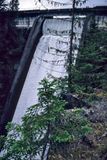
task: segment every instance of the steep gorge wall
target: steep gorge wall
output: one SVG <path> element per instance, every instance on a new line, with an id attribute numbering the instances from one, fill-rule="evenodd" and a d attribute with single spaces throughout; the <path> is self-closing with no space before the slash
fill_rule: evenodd
<path id="1" fill-rule="evenodd" d="M 10 27 L 4 27 L 4 30 L 0 31 L 3 33 L 0 33 L 0 118 L 1 118 L 7 98 L 8 95 L 14 78 L 17 70 L 19 66 L 19 63 L 21 59 L 24 47 L 29 33 L 29 30 L 25 29 L 19 29 L 15 28 L 13 29 Z"/>
<path id="2" fill-rule="evenodd" d="M 43 19 L 39 18 L 38 17 L 35 21 L 33 26 L 28 37 L 27 43 L 25 38 L 26 46 L 22 48 L 23 54 L 22 56 L 22 53 L 19 59 L 20 62 L 18 67 L 17 68 L 17 75 L 16 73 L 13 83 L 12 81 L 12 86 L 10 87 L 6 101 L 5 106 L 2 110 L 2 112 L 0 120 L 0 134 L 5 134 L 6 132 L 5 127 L 9 121 L 10 122 L 12 120 L 16 107 L 18 99 L 20 95 L 20 93 L 22 89 L 24 81 L 25 81 L 26 75 L 28 71 L 32 58 L 35 49 L 41 35 L 41 29 L 43 21 Z M 14 63 L 13 66 L 14 68 Z"/>

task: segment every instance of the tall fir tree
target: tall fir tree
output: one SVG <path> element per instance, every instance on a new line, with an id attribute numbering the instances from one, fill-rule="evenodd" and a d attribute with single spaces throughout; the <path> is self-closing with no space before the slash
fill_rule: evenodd
<path id="1" fill-rule="evenodd" d="M 0 11 L 2 11 L 6 10 L 7 6 L 6 0 L 0 0 Z"/>
<path id="2" fill-rule="evenodd" d="M 9 7 L 11 11 L 18 11 L 19 7 L 19 1 L 17 0 L 11 0 L 9 4 Z"/>
<path id="3" fill-rule="evenodd" d="M 107 90 L 106 84 L 107 82 L 107 53 L 107 31 L 102 29 L 91 29 L 88 33 L 86 37 L 85 43 L 83 48 L 82 48 L 78 57 L 77 64 L 77 69 L 81 75 L 82 76 L 78 77 L 78 83 L 85 87 L 84 89 L 88 92 L 93 91 L 93 89 L 100 89 Z"/>

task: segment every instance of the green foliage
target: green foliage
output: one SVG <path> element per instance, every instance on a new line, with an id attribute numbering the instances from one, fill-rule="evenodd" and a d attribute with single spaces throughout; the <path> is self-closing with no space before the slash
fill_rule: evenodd
<path id="1" fill-rule="evenodd" d="M 72 76 L 72 65 L 74 62 L 74 56 L 75 52 L 74 54 L 75 49 L 77 49 L 77 44 L 74 44 L 74 40 L 76 40 L 77 36 L 76 37 L 76 32 L 74 31 L 78 23 L 78 27 L 81 27 L 79 20 L 79 19 L 75 13 L 75 8 L 79 6 L 80 4 L 80 6 L 86 2 L 88 0 L 73 0 L 72 3 L 72 12 L 71 16 L 72 14 L 71 19 L 71 27 L 70 40 L 70 44 L 68 56 L 67 61 L 67 67 L 66 65 L 68 76 L 68 88 L 69 92 L 71 92 L 72 94 L 73 90 L 73 86 L 72 81 L 73 83 Z"/>
<path id="2" fill-rule="evenodd" d="M 107 61 L 107 54 L 106 56 L 107 48 L 107 31 L 102 29 L 100 29 L 94 28 L 96 29 L 92 29 L 88 32 L 86 37 L 84 46 L 81 50 L 79 54 L 77 59 L 77 63 L 73 70 L 73 82 L 76 86 L 80 86 L 80 90 L 84 92 L 90 93 L 94 92 L 94 88 L 95 90 L 96 88 L 105 90 L 107 89 L 106 85 L 107 81 L 107 73 L 106 69 Z"/>
<path id="3" fill-rule="evenodd" d="M 91 128 L 87 119 L 84 117 L 83 112 L 81 109 L 75 109 L 70 112 L 64 111 L 64 107 L 66 103 L 65 101 L 61 99 L 60 94 L 61 90 L 59 86 L 59 82 L 60 80 L 55 79 L 50 81 L 46 79 L 45 79 L 41 81 L 41 88 L 39 88 L 39 92 L 38 95 L 39 97 L 38 104 L 31 106 L 27 111 L 25 115 L 22 119 L 22 124 L 20 125 L 14 124 L 10 124 L 7 126 L 8 132 L 9 130 L 7 137 L 1 137 L 2 141 L 6 140 L 5 141 L 4 148 L 3 146 L 4 154 L 2 160 L 7 159 L 5 160 L 17 159 L 24 160 L 28 159 L 32 159 L 33 160 L 37 154 L 40 154 L 42 158 L 44 156 L 44 152 L 47 148 L 47 145 L 54 145 L 58 143 L 69 142 L 78 138 L 90 132 Z"/>
<path id="4" fill-rule="evenodd" d="M 83 111 L 82 109 L 78 109 L 76 108 L 71 111 L 73 112 L 66 112 L 65 110 L 65 114 L 61 117 L 61 119 L 58 124 L 54 125 L 56 126 L 56 132 L 53 136 L 54 143 L 55 142 L 70 142 L 78 139 L 79 138 L 80 138 L 86 134 L 92 131 L 92 129 L 89 122 L 85 116 L 83 115 Z"/>

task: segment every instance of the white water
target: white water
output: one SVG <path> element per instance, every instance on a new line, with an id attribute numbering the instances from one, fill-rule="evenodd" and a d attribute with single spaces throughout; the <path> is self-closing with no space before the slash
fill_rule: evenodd
<path id="1" fill-rule="evenodd" d="M 20 123 L 21 123 L 21 119 L 24 115 L 28 107 L 38 102 L 37 92 L 38 92 L 37 88 L 39 87 L 39 82 L 45 77 L 49 75 L 47 74 L 51 74 L 56 77 L 62 77 L 66 74 L 66 70 L 64 66 L 69 52 L 69 46 L 71 26 L 71 21 L 68 19 L 48 19 L 47 21 L 46 19 L 43 25 L 43 36 L 41 37 L 33 57 L 24 85 L 18 102 L 15 113 L 13 118 L 13 122 Z M 78 32 L 78 38 L 82 37 L 81 36 L 82 28 L 81 29 L 77 27 L 76 28 Z M 49 146 L 48 145 L 45 153 L 44 160 L 47 159 L 48 150 Z M 36 155 L 35 159 L 40 160 L 40 155 Z M 77 39 L 76 44 L 79 45 L 79 39 Z M 83 21 L 80 22 L 83 24 Z M 77 51 L 74 52 L 77 53 Z"/>
<path id="2" fill-rule="evenodd" d="M 69 50 L 69 41 L 70 37 L 69 36 L 71 28 L 71 21 L 68 19 L 47 19 L 49 20 L 45 20 L 43 27 L 43 36 L 41 37 L 36 50 L 33 57 L 27 76 L 17 105 L 15 113 L 13 118 L 13 122 L 19 123 L 21 122 L 21 118 L 25 113 L 28 107 L 37 103 L 37 98 L 38 100 L 37 93 L 37 89 L 39 86 L 39 82 L 45 77 L 49 74 L 51 74 L 56 77 L 61 77 L 65 75 L 66 73 L 65 67 L 64 66 Z M 79 37 L 76 41 L 77 44 L 79 44 L 79 39 L 81 35 L 82 29 L 83 28 L 79 29 L 77 25 L 78 37 Z M 82 21 L 81 21 L 82 23 L 84 22 Z M 77 53 L 77 51 L 74 52 Z"/>

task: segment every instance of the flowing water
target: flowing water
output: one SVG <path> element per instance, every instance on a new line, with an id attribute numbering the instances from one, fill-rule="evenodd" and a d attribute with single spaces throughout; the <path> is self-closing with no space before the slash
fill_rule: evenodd
<path id="1" fill-rule="evenodd" d="M 43 30 L 42 28 L 43 35 L 40 39 L 40 40 L 35 51 L 30 67 L 19 99 L 16 109 L 13 119 L 13 122 L 19 123 L 21 122 L 21 118 L 25 113 L 28 107 L 35 104 L 38 100 L 37 93 L 37 88 L 39 88 L 39 83 L 45 76 L 46 78 L 48 74 L 51 74 L 56 77 L 61 77 L 65 75 L 66 73 L 65 64 L 68 54 L 69 50 L 69 46 L 71 26 L 71 20 L 69 19 L 46 19 L 43 25 Z M 76 26 L 75 30 L 76 30 L 78 37 L 78 39 L 76 39 L 76 43 L 78 46 L 80 38 L 81 37 L 82 27 L 81 28 L 77 26 Z M 75 51 L 75 56 L 73 57 L 76 57 L 77 51 L 76 49 Z M 83 21 L 81 21 L 81 24 L 83 24 Z M 75 59 L 74 62 L 75 64 Z"/>
<path id="2" fill-rule="evenodd" d="M 43 78 L 48 76 L 50 74 L 54 76 L 55 77 L 62 77 L 66 75 L 65 63 L 67 62 L 68 52 L 69 54 L 70 40 L 71 24 L 71 20 L 69 19 L 61 19 L 55 18 L 53 19 L 46 19 L 44 22 L 42 30 L 43 34 L 39 41 L 38 45 L 37 45 L 31 64 L 25 81 L 19 100 L 16 109 L 13 119 L 13 122 L 20 123 L 21 123 L 21 119 L 24 115 L 28 107 L 32 106 L 38 102 L 38 98 L 37 93 L 38 93 L 39 83 Z M 78 46 L 76 47 L 78 48 L 81 37 L 81 35 L 83 27 L 84 19 L 81 19 L 79 24 L 77 24 L 74 30 L 75 33 L 76 31 L 76 37 L 73 41 L 73 44 Z M 75 65 L 78 52 L 78 49 L 74 49 L 74 59 L 73 64 Z M 47 157 L 48 151 L 48 147 L 46 151 L 46 156 L 44 159 Z M 40 160 L 39 156 L 35 159 Z M 103 23 L 99 24 L 102 25 L 102 24 Z"/>

